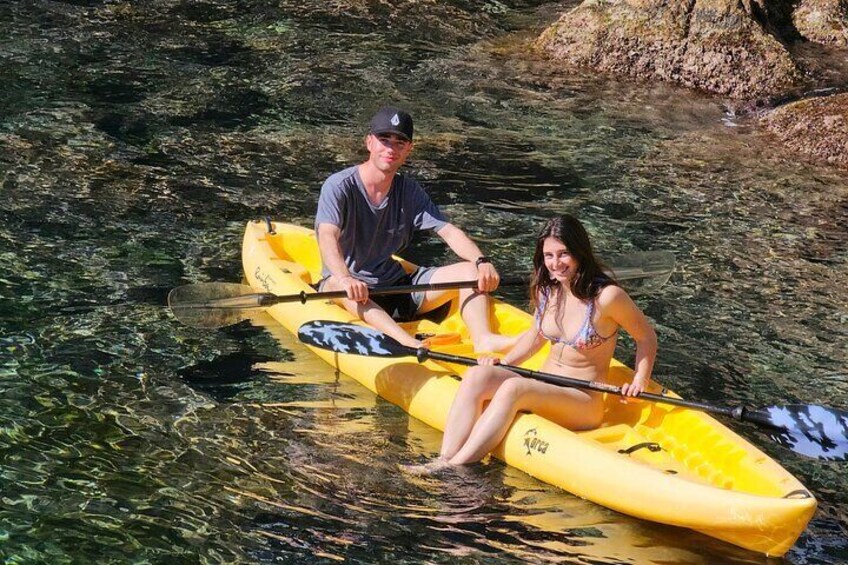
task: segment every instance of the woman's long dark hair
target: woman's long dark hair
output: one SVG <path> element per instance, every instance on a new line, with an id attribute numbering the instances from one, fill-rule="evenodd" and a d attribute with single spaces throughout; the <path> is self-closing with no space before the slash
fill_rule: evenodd
<path id="1" fill-rule="evenodd" d="M 562 242 L 578 264 L 577 274 L 571 279 L 570 288 L 573 295 L 582 300 L 594 299 L 605 286 L 617 283 L 605 273 L 605 267 L 594 255 L 588 234 L 580 221 L 569 213 L 549 219 L 538 235 L 533 260 L 533 274 L 530 287 L 531 301 L 536 308 L 540 291 L 552 298 L 558 295 L 560 288 L 559 282 L 552 279 L 545 265 L 543 249 L 544 242 L 549 236 Z"/>

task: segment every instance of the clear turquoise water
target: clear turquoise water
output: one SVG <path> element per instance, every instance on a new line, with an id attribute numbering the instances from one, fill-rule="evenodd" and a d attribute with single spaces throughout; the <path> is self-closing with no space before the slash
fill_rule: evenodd
<path id="1" fill-rule="evenodd" d="M 537 2 L 436 3 L 318 2 L 25 2 L 0 4 L 0 375 L 0 554 L 8 563 L 168 562 L 373 562 L 760 563 L 766 559 L 697 534 L 629 518 L 561 492 L 495 462 L 477 467 L 453 481 L 409 478 L 395 468 L 434 455 L 440 436 L 342 375 L 335 375 L 273 324 L 204 331 L 180 326 L 163 306 L 166 293 L 182 283 L 241 280 L 239 240 L 245 221 L 266 215 L 308 225 L 323 178 L 362 157 L 363 124 L 374 109 L 387 101 L 408 107 L 416 117 L 418 141 L 410 166 L 452 218 L 476 237 L 505 274 L 526 271 L 533 233 L 543 219 L 565 210 L 584 217 L 602 254 L 664 248 L 675 252 L 680 266 L 663 291 L 638 300 L 657 325 L 662 347 L 656 377 L 688 398 L 758 406 L 796 402 L 848 407 L 845 363 L 848 290 L 848 174 L 799 162 L 748 120 L 729 117 L 721 100 L 665 86 L 627 83 L 549 65 L 528 52 L 527 42 L 555 16 L 558 7 Z M 732 425 L 800 478 L 820 499 L 820 510 L 785 561 L 792 563 L 841 563 L 848 560 L 848 488 L 844 464 L 806 460 L 771 443 L 753 427 Z M 435 241 L 421 241 L 415 251 L 423 260 L 450 260 Z M 618 357 L 633 358 L 625 342 Z"/>

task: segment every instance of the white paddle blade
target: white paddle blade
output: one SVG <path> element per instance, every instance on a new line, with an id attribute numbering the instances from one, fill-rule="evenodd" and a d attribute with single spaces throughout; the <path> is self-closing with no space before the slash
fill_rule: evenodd
<path id="1" fill-rule="evenodd" d="M 181 286 L 173 289 L 168 296 L 168 305 L 177 320 L 186 325 L 197 328 L 218 328 L 237 323 L 248 318 L 251 313 L 244 311 L 260 307 L 259 301 L 262 295 L 249 286 L 233 283 L 200 283 Z"/>

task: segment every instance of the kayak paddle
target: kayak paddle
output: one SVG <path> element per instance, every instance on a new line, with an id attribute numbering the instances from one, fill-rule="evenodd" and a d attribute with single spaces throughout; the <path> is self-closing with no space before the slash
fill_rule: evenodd
<path id="1" fill-rule="evenodd" d="M 282 303 L 299 302 L 304 304 L 309 300 L 325 300 L 346 297 L 345 291 L 318 292 L 310 293 L 303 291 L 297 294 L 277 295 L 270 293 L 258 293 L 251 286 L 234 283 L 196 283 L 173 288 L 168 296 L 168 305 L 177 319 L 187 325 L 199 328 L 217 328 L 237 323 L 249 317 L 252 311 Z M 675 266 L 675 256 L 669 251 L 647 251 L 633 253 L 609 258 L 612 265 L 617 265 L 609 271 L 618 281 L 633 281 L 627 288 L 632 292 L 646 292 L 661 287 L 670 278 Z M 369 288 L 369 295 L 386 295 L 425 291 L 470 288 L 476 288 L 477 280 Z M 508 278 L 501 281 L 500 286 L 517 286 L 528 284 L 526 279 Z"/>
<path id="2" fill-rule="evenodd" d="M 347 297 L 346 291 L 304 292 L 288 295 L 278 295 L 271 293 L 259 293 L 251 286 L 234 283 L 196 283 L 174 288 L 168 295 L 168 304 L 177 319 L 187 325 L 199 328 L 218 328 L 239 322 L 250 316 L 252 311 L 282 303 L 299 302 L 304 304 L 310 300 L 324 300 Z M 477 288 L 478 280 L 397 286 L 391 287 L 369 287 L 370 296 L 399 294 L 423 291 L 469 288 Z M 524 280 L 505 280 L 500 285 L 516 285 L 525 284 Z"/>
<path id="3" fill-rule="evenodd" d="M 759 409 L 751 409 L 744 406 L 724 407 L 657 394 L 644 392 L 638 395 L 639 399 L 689 408 L 722 415 L 753 424 L 764 429 L 776 442 L 798 453 L 812 458 L 843 461 L 848 460 L 848 411 L 815 405 L 798 405 L 776 406 Z M 305 344 L 339 353 L 383 357 L 415 357 L 420 363 L 428 359 L 470 366 L 477 365 L 476 359 L 405 346 L 385 334 L 364 326 L 330 321 L 317 320 L 303 325 L 298 329 L 298 337 Z M 523 376 L 554 385 L 585 389 L 623 396 L 620 387 L 506 365 L 500 366 Z"/>

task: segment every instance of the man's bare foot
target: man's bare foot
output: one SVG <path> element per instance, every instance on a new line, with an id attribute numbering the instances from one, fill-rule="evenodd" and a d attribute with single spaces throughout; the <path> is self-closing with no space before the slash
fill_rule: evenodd
<path id="1" fill-rule="evenodd" d="M 398 340 L 401 344 L 410 347 L 417 349 L 425 345 L 423 342 L 412 337 L 407 338 L 409 339 Z"/>
<path id="2" fill-rule="evenodd" d="M 520 335 L 506 335 L 491 333 L 474 340 L 474 351 L 477 353 L 492 352 L 506 352 L 514 346 L 520 337 Z"/>

